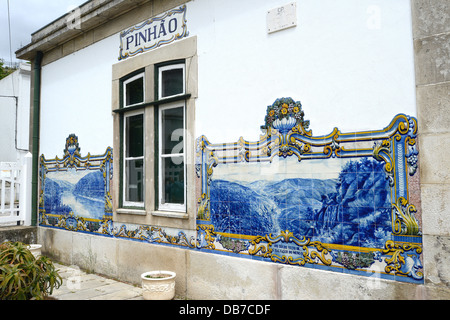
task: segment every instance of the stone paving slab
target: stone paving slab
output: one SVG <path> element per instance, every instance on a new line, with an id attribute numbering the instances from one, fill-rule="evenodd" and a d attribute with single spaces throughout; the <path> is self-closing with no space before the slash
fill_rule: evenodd
<path id="1" fill-rule="evenodd" d="M 56 268 L 63 279 L 63 283 L 62 286 L 54 291 L 51 297 L 60 300 L 143 300 L 141 288 L 136 286 L 111 279 L 94 274 L 89 274 L 81 270 L 75 266 L 66 266 L 55 263 Z"/>

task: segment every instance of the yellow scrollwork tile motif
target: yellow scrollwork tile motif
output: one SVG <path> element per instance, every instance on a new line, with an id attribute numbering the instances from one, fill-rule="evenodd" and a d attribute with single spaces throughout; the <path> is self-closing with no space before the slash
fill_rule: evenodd
<path id="1" fill-rule="evenodd" d="M 417 134 L 417 119 L 400 113 L 383 129 L 360 132 L 342 132 L 336 128 L 328 135 L 314 136 L 303 111 L 301 103 L 290 98 L 278 98 L 267 110 L 260 141 L 250 142 L 241 138 L 237 143 L 212 143 L 204 136 L 197 139 L 197 175 L 201 181 L 201 190 L 199 194 L 197 224 L 214 226 L 214 231 L 203 245 L 223 253 L 244 256 L 265 261 L 316 268 L 361 275 L 379 272 L 381 277 L 394 280 L 417 283 L 423 283 L 421 258 L 422 238 L 419 222 L 420 212 L 410 200 L 410 184 L 417 180 L 408 178 L 417 174 L 418 167 Z"/>

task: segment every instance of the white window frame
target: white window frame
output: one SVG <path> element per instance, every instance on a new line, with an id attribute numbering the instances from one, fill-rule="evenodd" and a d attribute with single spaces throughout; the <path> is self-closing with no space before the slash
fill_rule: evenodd
<path id="1" fill-rule="evenodd" d="M 179 64 L 174 64 L 170 65 L 162 66 L 158 68 L 158 99 L 165 99 L 174 97 L 182 95 L 184 95 L 186 91 L 186 86 L 185 63 L 177 63 Z M 162 73 L 169 70 L 173 70 L 175 69 L 182 69 L 183 73 L 183 90 L 181 93 L 174 95 L 162 97 Z"/>
<path id="2" fill-rule="evenodd" d="M 144 72 L 142 72 L 128 79 L 123 82 L 123 107 L 127 107 L 134 106 L 141 104 L 145 102 L 145 91 L 146 86 Z M 126 102 L 127 96 L 127 84 L 128 84 L 140 78 L 143 78 L 143 101 L 141 102 L 129 105 L 128 106 Z"/>
<path id="3" fill-rule="evenodd" d="M 123 166 L 122 170 L 123 174 L 123 182 L 122 188 L 123 192 L 122 197 L 122 203 L 124 207 L 134 207 L 145 208 L 145 202 L 145 168 L 145 153 L 146 149 L 145 142 L 145 109 L 135 111 L 131 111 L 124 114 L 123 121 L 124 125 L 123 126 Z M 127 201 L 126 197 L 127 189 L 127 172 L 126 168 L 127 162 L 132 160 L 143 160 L 143 178 L 142 182 L 143 186 L 143 201 L 139 202 Z M 139 157 L 126 157 L 127 153 L 127 118 L 135 116 L 141 114 L 143 115 L 143 155 Z"/>
<path id="4" fill-rule="evenodd" d="M 158 157 L 158 211 L 186 212 L 187 192 L 187 185 L 186 181 L 187 177 L 186 154 L 186 103 L 187 102 L 183 101 L 176 102 L 160 106 L 158 110 L 158 134 L 158 149 L 159 147 Z M 178 157 L 183 156 L 184 174 L 183 182 L 184 186 L 184 204 L 163 203 L 163 189 L 165 185 L 162 172 L 163 172 L 163 163 L 162 159 L 172 157 Z M 162 152 L 162 111 L 175 108 L 180 108 L 180 106 L 183 110 L 183 153 L 172 153 L 168 155 L 164 155 Z"/>

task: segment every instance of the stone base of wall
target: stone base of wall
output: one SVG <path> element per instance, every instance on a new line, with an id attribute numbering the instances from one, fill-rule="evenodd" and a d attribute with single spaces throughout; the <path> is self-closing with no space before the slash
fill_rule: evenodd
<path id="1" fill-rule="evenodd" d="M 35 244 L 38 238 L 37 236 L 38 230 L 37 232 L 37 227 L 25 226 L 9 226 L 5 227 L 0 227 L 0 243 L 7 241 L 18 242 L 22 242 L 26 244 Z"/>
<path id="2" fill-rule="evenodd" d="M 164 269 L 177 272 L 176 289 L 177 296 L 195 300 L 219 300 L 228 299 L 233 300 L 262 299 L 266 300 L 317 299 L 329 300 L 334 299 L 352 300 L 359 299 L 382 300 L 441 299 L 450 299 L 450 288 L 429 283 L 417 285 L 384 280 L 377 277 L 364 277 L 299 267 L 275 264 L 195 251 L 128 240 L 39 227 L 39 241 L 43 246 L 43 253 L 56 261 L 70 265 L 74 265 L 91 272 L 102 274 L 139 285 L 140 281 L 140 274 L 147 271 Z"/>

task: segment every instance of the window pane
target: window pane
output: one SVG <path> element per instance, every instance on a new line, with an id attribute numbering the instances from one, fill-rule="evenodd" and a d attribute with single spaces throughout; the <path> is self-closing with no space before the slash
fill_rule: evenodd
<path id="1" fill-rule="evenodd" d="M 176 204 L 184 204 L 184 196 L 185 192 L 184 179 L 184 159 L 181 155 L 181 157 L 175 157 L 161 158 L 162 164 L 162 178 L 164 182 L 162 193 L 162 197 L 161 202 L 163 204 L 169 203 Z"/>
<path id="2" fill-rule="evenodd" d="M 142 77 L 126 84 L 126 106 L 144 102 L 144 90 L 143 81 L 144 81 L 143 77 Z"/>
<path id="3" fill-rule="evenodd" d="M 126 124 L 126 158 L 133 157 L 139 157 L 143 156 L 143 149 L 144 151 L 143 144 L 144 139 L 143 136 L 144 133 L 143 128 L 143 114 L 138 114 L 138 115 L 127 117 Z"/>
<path id="4" fill-rule="evenodd" d="M 166 97 L 174 95 L 181 94 L 184 92 L 184 88 L 183 69 L 174 69 L 163 71 L 161 73 L 161 97 Z"/>
<path id="5" fill-rule="evenodd" d="M 172 154 L 176 154 L 183 153 L 184 141 L 184 120 L 183 115 L 184 107 L 177 107 L 175 108 L 165 109 L 161 111 L 161 125 L 162 155 Z"/>
<path id="6" fill-rule="evenodd" d="M 143 159 L 137 160 L 126 160 L 126 191 L 125 189 L 126 197 L 126 201 L 135 202 L 143 202 L 144 187 L 143 182 L 144 184 L 143 177 L 143 170 L 144 166 Z"/>

